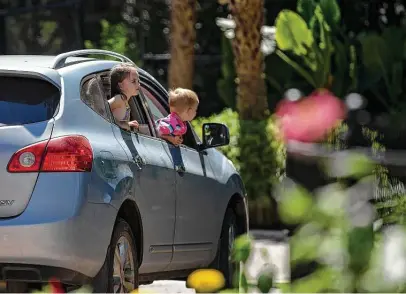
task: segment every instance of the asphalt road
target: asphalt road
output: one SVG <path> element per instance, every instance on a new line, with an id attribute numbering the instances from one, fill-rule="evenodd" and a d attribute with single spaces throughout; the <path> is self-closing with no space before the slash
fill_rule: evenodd
<path id="1" fill-rule="evenodd" d="M 280 283 L 284 283 L 288 282 L 290 278 L 289 257 L 289 248 L 288 243 L 282 232 L 260 231 L 251 231 L 251 233 L 255 238 L 253 254 L 251 254 L 250 259 L 247 264 L 246 272 L 248 277 L 252 279 L 256 277 L 263 267 L 272 266 L 275 271 L 275 282 Z M 160 280 L 148 285 L 142 285 L 139 290 L 146 290 L 146 292 L 163 293 L 196 293 L 193 289 L 186 289 L 185 282 L 181 281 Z M 279 291 L 275 289 L 271 291 L 278 293 Z M 258 291 L 253 290 L 253 293 Z"/>

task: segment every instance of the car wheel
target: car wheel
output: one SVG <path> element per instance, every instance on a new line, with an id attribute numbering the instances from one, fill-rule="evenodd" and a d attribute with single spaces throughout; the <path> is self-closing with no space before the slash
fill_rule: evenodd
<path id="1" fill-rule="evenodd" d="M 232 209 L 228 208 L 225 215 L 222 227 L 218 250 L 217 255 L 213 263 L 214 267 L 221 271 L 225 278 L 226 283 L 225 287 L 228 288 L 232 287 L 233 276 L 236 268 L 235 264 L 230 259 L 232 247 L 236 238 L 238 234 L 238 228 L 235 214 Z"/>
<path id="2" fill-rule="evenodd" d="M 139 287 L 138 270 L 139 267 L 138 262 L 137 250 L 134 237 L 130 227 L 127 222 L 122 219 L 118 219 L 115 225 L 110 245 L 108 251 L 105 263 L 99 273 L 94 280 L 93 287 L 95 293 L 107 292 L 108 293 L 128 293 Z"/>

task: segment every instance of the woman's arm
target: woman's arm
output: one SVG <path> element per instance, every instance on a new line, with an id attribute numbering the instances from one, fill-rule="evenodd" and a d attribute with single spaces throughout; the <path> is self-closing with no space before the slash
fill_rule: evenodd
<path id="1" fill-rule="evenodd" d="M 117 110 L 119 110 L 119 108 L 125 107 L 125 106 L 122 100 L 115 97 L 114 97 L 110 99 L 109 98 L 108 102 L 112 113 L 116 124 L 122 128 L 128 130 L 130 130 L 130 127 L 128 123 L 126 122 L 121 121 L 121 119 L 117 117 Z"/>

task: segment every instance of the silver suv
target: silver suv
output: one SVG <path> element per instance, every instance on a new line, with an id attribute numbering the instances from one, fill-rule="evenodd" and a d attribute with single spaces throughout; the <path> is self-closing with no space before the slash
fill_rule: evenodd
<path id="1" fill-rule="evenodd" d="M 113 52 L 101 50 L 78 50 L 54 56 L 0 56 L 0 280 L 6 281 L 9 291 L 23 292 L 56 276 L 69 288 L 92 283 L 96 292 L 125 292 L 138 287 L 140 282 L 186 277 L 193 269 L 211 266 L 222 270 L 229 284 L 233 269 L 229 261 L 230 247 L 236 236 L 247 232 L 248 224 L 246 196 L 241 178 L 231 162 L 215 148 L 229 143 L 228 128 L 222 124 L 210 123 L 203 126 L 202 141 L 189 124 L 183 145 L 177 147 L 157 137 L 154 121 L 168 114 L 167 91 L 148 73 L 139 68 L 141 87 L 139 95 L 130 99 L 132 118 L 141 124 L 138 132 L 125 131 L 115 124 L 107 101 L 110 93 L 109 70 L 119 62 L 133 62 L 126 57 Z M 101 55 L 116 57 L 119 61 L 97 59 Z"/>

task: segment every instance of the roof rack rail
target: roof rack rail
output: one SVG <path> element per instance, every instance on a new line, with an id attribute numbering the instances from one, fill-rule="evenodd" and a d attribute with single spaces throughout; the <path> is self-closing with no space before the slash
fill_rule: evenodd
<path id="1" fill-rule="evenodd" d="M 72 51 L 64 53 L 58 55 L 54 58 L 53 63 L 51 67 L 53 69 L 58 69 L 63 67 L 67 58 L 71 57 L 89 55 L 102 55 L 114 57 L 121 60 L 122 62 L 126 62 L 134 64 L 132 60 L 125 56 L 111 51 L 96 49 L 85 49 L 81 50 Z"/>

